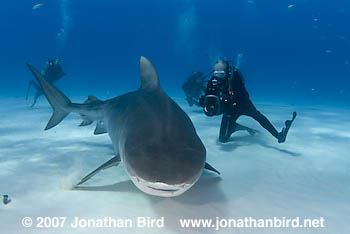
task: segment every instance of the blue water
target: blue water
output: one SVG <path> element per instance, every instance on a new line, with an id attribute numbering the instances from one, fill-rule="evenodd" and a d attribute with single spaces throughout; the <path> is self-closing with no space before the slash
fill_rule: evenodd
<path id="1" fill-rule="evenodd" d="M 2 3 L 0 10 L 1 35 L 0 40 L 0 75 L 1 79 L 0 96 L 17 97 L 24 97 L 28 81 L 32 76 L 23 64 L 28 61 L 41 70 L 47 58 L 60 57 L 64 70 L 69 74 L 56 84 L 69 96 L 95 94 L 106 97 L 110 97 L 135 89 L 139 86 L 138 64 L 140 55 L 148 57 L 154 64 L 158 70 L 163 88 L 172 96 L 183 97 L 181 85 L 194 69 L 206 73 L 219 56 L 234 60 L 238 53 L 243 53 L 243 60 L 240 67 L 245 77 L 248 90 L 254 101 L 277 101 L 291 104 L 346 105 L 350 104 L 350 31 L 348 25 L 350 21 L 350 2 L 343 0 L 330 1 L 322 0 L 250 0 L 219 0 L 215 1 L 203 0 L 179 0 L 175 1 L 153 0 L 144 1 L 80 0 L 42 0 L 45 5 L 35 10 L 31 9 L 38 1 L 11 0 Z"/>

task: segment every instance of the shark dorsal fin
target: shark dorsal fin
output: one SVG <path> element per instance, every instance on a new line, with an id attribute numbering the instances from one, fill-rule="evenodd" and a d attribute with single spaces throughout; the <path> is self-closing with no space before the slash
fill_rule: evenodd
<path id="1" fill-rule="evenodd" d="M 95 101 L 98 99 L 94 96 L 92 95 L 89 95 L 88 98 L 88 100 Z"/>
<path id="2" fill-rule="evenodd" d="M 159 80 L 157 72 L 152 63 L 146 58 L 142 56 L 141 55 L 140 62 L 140 67 L 141 85 L 141 89 L 150 89 L 159 88 Z"/>

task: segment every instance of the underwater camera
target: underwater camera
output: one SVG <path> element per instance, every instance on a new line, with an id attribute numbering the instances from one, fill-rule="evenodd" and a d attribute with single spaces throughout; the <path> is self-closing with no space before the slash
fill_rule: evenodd
<path id="1" fill-rule="evenodd" d="M 204 98 L 203 102 L 203 106 L 205 114 L 208 116 L 220 115 L 222 107 L 221 106 L 221 102 L 219 97 L 215 95 L 206 95 Z"/>

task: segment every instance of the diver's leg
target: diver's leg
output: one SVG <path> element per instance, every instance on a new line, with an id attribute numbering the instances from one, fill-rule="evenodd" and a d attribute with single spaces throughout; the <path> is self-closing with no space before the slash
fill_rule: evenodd
<path id="1" fill-rule="evenodd" d="M 43 93 L 42 89 L 34 82 L 32 82 L 33 85 L 36 89 L 36 93 L 34 97 L 34 101 L 32 105 L 31 104 L 31 108 L 32 106 L 33 108 L 36 103 L 38 99 Z"/>
<path id="2" fill-rule="evenodd" d="M 26 94 L 26 100 L 28 100 L 28 96 L 29 96 L 30 89 L 34 82 L 33 80 L 30 80 L 29 83 Z"/>
<path id="3" fill-rule="evenodd" d="M 42 90 L 37 90 L 37 92 L 35 93 L 33 105 L 32 103 L 31 108 L 34 107 L 34 106 L 36 103 L 38 99 L 38 98 L 44 93 L 40 91 Z"/>
<path id="4" fill-rule="evenodd" d="M 200 103 L 199 100 L 193 99 L 192 100 L 193 104 L 200 107 Z"/>
<path id="5" fill-rule="evenodd" d="M 236 126 L 235 127 L 233 131 L 233 132 L 238 131 L 246 131 L 251 135 L 255 135 L 258 131 L 248 127 L 241 125 L 237 123 L 235 123 Z"/>
<path id="6" fill-rule="evenodd" d="M 194 105 L 195 105 L 199 107 L 200 107 L 200 100 L 202 95 L 203 95 L 201 91 L 200 89 L 198 92 L 197 91 L 195 97 L 194 95 L 192 99 L 194 103 Z"/>
<path id="7" fill-rule="evenodd" d="M 256 109 L 252 103 L 248 106 L 247 110 L 246 115 L 251 117 L 254 119 L 264 128 L 272 135 L 277 139 L 279 139 L 280 135 L 276 129 L 267 118 Z"/>
<path id="8" fill-rule="evenodd" d="M 188 95 L 186 98 L 187 101 L 190 106 L 192 107 L 193 105 L 200 106 L 200 104 L 198 100 L 196 100 L 196 98 L 192 96 Z"/>
<path id="9" fill-rule="evenodd" d="M 219 135 L 219 141 L 224 143 L 227 142 L 232 133 L 234 132 L 236 124 L 236 120 L 238 119 L 239 115 L 233 115 L 224 113 L 222 118 Z"/>
<path id="10" fill-rule="evenodd" d="M 249 107 L 248 106 L 248 111 L 246 114 L 251 117 L 258 121 L 260 125 L 268 131 L 269 131 L 271 135 L 272 135 L 277 139 L 279 143 L 281 143 L 285 142 L 287 134 L 291 125 L 294 120 L 296 116 L 296 112 L 293 113 L 293 117 L 292 120 L 287 120 L 285 123 L 286 127 L 281 130 L 283 131 L 279 132 L 276 129 L 266 117 L 257 110 L 256 109 L 252 103 L 251 103 Z"/>
<path id="11" fill-rule="evenodd" d="M 31 108 L 35 106 L 34 105 L 37 103 L 37 99 L 38 99 L 40 95 L 37 91 L 34 97 L 34 100 L 31 106 L 30 105 Z"/>
<path id="12" fill-rule="evenodd" d="M 227 142 L 228 138 L 229 138 L 228 133 L 228 123 L 229 121 L 227 116 L 225 115 L 227 114 L 223 114 L 223 115 L 220 127 L 219 136 L 219 141 L 223 143 Z"/>
<path id="13" fill-rule="evenodd" d="M 191 106 L 192 107 L 194 103 L 193 104 L 193 100 L 191 96 L 187 95 L 186 98 L 187 103 L 188 101 L 189 106 Z"/>

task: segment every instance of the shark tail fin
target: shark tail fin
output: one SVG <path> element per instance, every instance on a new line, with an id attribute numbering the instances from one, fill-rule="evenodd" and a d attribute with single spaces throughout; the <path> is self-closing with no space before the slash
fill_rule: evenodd
<path id="1" fill-rule="evenodd" d="M 66 96 L 53 85 L 48 82 L 42 75 L 41 73 L 36 70 L 33 66 L 27 63 L 26 65 L 33 74 L 43 90 L 46 97 L 48 101 L 53 109 L 53 113 L 45 129 L 46 130 L 50 129 L 56 126 L 57 125 L 70 113 L 69 108 L 72 103 L 71 102 Z"/>

